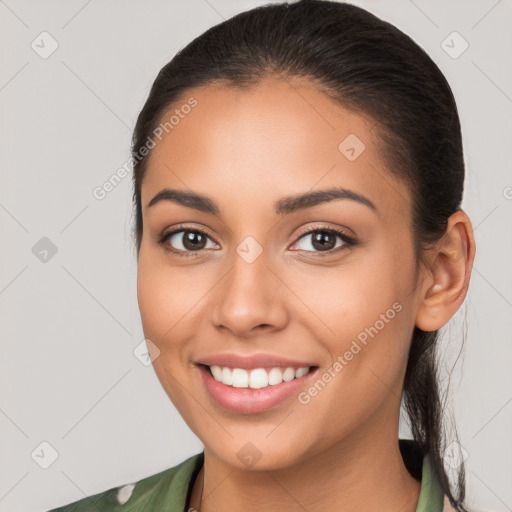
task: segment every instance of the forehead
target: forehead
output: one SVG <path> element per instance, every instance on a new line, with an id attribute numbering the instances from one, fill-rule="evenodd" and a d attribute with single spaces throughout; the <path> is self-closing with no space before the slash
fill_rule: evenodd
<path id="1" fill-rule="evenodd" d="M 304 78 L 283 79 L 267 79 L 255 86 L 243 89 L 216 84 L 190 89 L 166 111 L 161 121 L 165 123 L 173 114 L 175 123 L 164 132 L 162 139 L 151 152 L 142 189 L 143 207 L 164 187 L 189 189 L 208 195 L 215 193 L 229 200 L 234 205 L 258 197 L 261 204 L 266 196 L 271 203 L 278 197 L 330 186 L 341 186 L 363 194 L 384 209 L 400 210 L 402 215 L 409 196 L 407 187 L 393 176 L 385 166 L 379 151 L 378 127 L 370 117 L 348 110 L 318 90 L 314 84 Z M 192 108 L 183 108 L 191 97 L 197 104 Z"/>

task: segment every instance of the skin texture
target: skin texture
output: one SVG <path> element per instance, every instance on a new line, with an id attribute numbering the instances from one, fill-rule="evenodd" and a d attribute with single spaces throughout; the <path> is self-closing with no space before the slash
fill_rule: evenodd
<path id="1" fill-rule="evenodd" d="M 187 91 L 199 104 L 153 148 L 142 190 L 143 232 L 138 265 L 138 300 L 145 334 L 160 351 L 153 364 L 162 386 L 191 429 L 205 445 L 205 464 L 195 484 L 189 506 L 205 511 L 224 510 L 392 511 L 413 512 L 416 507 L 420 486 L 406 471 L 397 444 L 400 400 L 410 339 L 415 325 L 425 330 L 435 330 L 446 324 L 460 306 L 466 294 L 475 251 L 470 221 L 462 211 L 452 215 L 445 237 L 427 255 L 427 264 L 416 275 L 409 190 L 386 169 L 379 153 L 375 122 L 337 105 L 305 79 L 280 80 L 268 78 L 247 91 L 211 85 Z M 267 353 L 314 362 L 324 374 L 365 328 L 372 326 L 397 302 L 402 308 L 306 406 L 294 396 L 268 412 L 244 415 L 224 410 L 210 398 L 195 363 L 201 357 L 228 352 L 243 354 Z M 273 213 L 273 203 L 282 197 L 332 187 L 344 187 L 365 196 L 375 204 L 377 211 L 353 200 L 339 199 L 281 217 Z M 158 236 L 180 224 L 207 232 L 207 245 L 188 258 L 175 255 L 157 243 Z M 219 217 L 170 202 L 161 202 L 147 209 L 148 202 L 165 187 L 200 193 L 216 200 L 222 212 Z M 327 226 L 345 231 L 360 242 L 348 247 L 338 236 L 330 255 L 312 245 L 312 235 L 299 233 Z M 261 255 L 250 264 L 238 255 L 235 248 L 249 235 L 264 249 Z M 365 150 L 352 162 L 337 147 L 351 133 L 365 143 Z M 258 448 L 262 458 L 250 469 L 236 455 L 248 441 Z M 182 233 L 172 239 L 175 248 L 183 250 Z"/>

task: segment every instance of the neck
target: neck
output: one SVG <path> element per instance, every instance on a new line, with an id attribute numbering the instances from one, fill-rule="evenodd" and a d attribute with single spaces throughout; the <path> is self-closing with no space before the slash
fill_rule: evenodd
<path id="1" fill-rule="evenodd" d="M 195 482 L 188 510 L 203 512 L 216 512 L 224 510 L 242 510 L 248 512 L 264 510 L 270 512 L 286 510 L 315 512 L 337 510 L 348 512 L 393 511 L 412 512 L 416 510 L 421 484 L 411 476 L 405 466 L 399 449 L 396 432 L 387 437 L 373 437 L 373 443 L 364 442 L 365 435 L 360 431 L 337 445 L 304 460 L 295 466 L 269 471 L 244 470 L 229 466 L 205 448 L 204 464 Z"/>

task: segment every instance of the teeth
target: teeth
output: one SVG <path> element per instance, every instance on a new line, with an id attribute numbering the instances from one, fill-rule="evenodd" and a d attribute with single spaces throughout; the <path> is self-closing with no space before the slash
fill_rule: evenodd
<path id="1" fill-rule="evenodd" d="M 232 383 L 233 387 L 243 388 L 247 388 L 249 383 L 249 375 L 247 371 L 243 369 L 235 368 L 232 372 Z M 223 369 L 223 371 L 227 369 Z"/>
<path id="2" fill-rule="evenodd" d="M 216 380 L 220 382 L 223 380 L 222 377 L 223 372 L 221 368 L 218 366 L 211 366 L 210 369 L 212 374 L 215 379 Z"/>
<path id="3" fill-rule="evenodd" d="M 248 370 L 237 368 L 232 369 L 227 367 L 221 367 L 213 364 L 210 368 L 212 374 L 216 381 L 223 383 L 223 384 L 239 388 L 247 388 L 258 389 L 266 387 L 270 385 L 275 385 L 293 380 L 295 378 L 299 378 L 309 373 L 310 367 L 303 367 L 296 369 L 289 367 L 283 371 L 281 368 L 274 367 L 268 371 L 263 368 L 259 368 Z"/>
<path id="4" fill-rule="evenodd" d="M 268 382 L 270 385 L 274 385 L 279 384 L 283 381 L 283 375 L 282 371 L 278 368 L 274 368 L 272 369 L 271 369 L 268 375 Z"/>
<path id="5" fill-rule="evenodd" d="M 269 385 L 269 378 L 267 372 L 263 369 L 255 369 L 250 372 L 249 377 L 249 387 L 255 389 L 266 387 Z M 248 373 L 245 370 L 244 373 Z"/>
<path id="6" fill-rule="evenodd" d="M 304 368 L 300 368 L 296 371 L 295 376 L 297 378 L 299 378 L 305 375 L 309 372 L 309 367 L 302 367 Z"/>
<path id="7" fill-rule="evenodd" d="M 295 377 L 295 370 L 292 368 L 287 368 L 283 373 L 282 379 L 287 382 L 293 380 Z"/>
<path id="8" fill-rule="evenodd" d="M 232 379 L 232 373 L 229 368 L 223 368 L 221 371 L 221 381 L 227 385 L 231 385 L 233 384 Z"/>

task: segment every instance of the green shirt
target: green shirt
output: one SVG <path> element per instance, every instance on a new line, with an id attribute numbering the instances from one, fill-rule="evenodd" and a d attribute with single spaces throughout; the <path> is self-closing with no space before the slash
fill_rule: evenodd
<path id="1" fill-rule="evenodd" d="M 204 451 L 187 459 L 178 465 L 148 477 L 142 479 L 135 483 L 113 488 L 98 494 L 80 500 L 47 512 L 140 512 L 144 511 L 159 512 L 186 512 L 186 506 L 196 477 L 204 463 Z M 442 512 L 443 506 L 443 494 L 430 466 L 428 455 L 423 459 L 421 473 L 421 489 L 416 512 Z"/>

